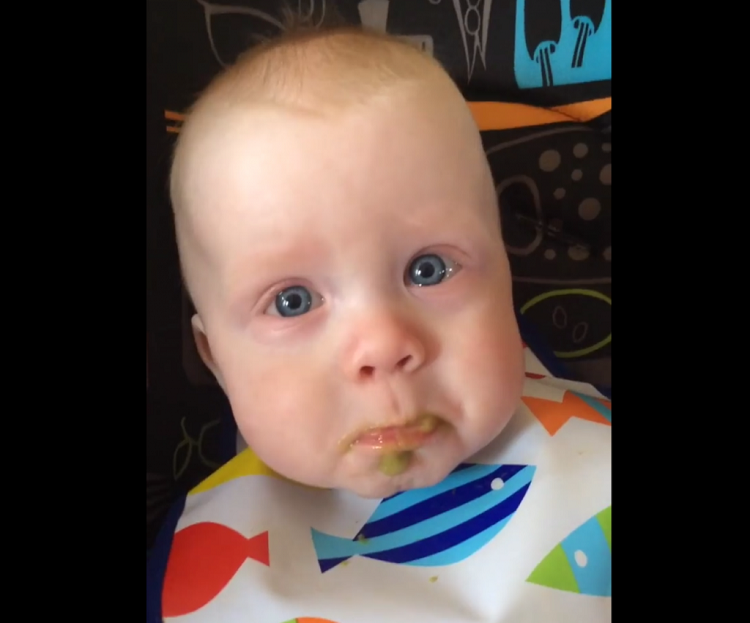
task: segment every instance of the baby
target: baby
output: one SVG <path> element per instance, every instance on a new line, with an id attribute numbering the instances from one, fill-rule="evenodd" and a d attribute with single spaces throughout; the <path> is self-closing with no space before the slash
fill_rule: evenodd
<path id="1" fill-rule="evenodd" d="M 502 433 L 519 403 L 524 379 L 522 345 L 514 314 L 509 266 L 502 238 L 496 192 L 477 126 L 461 93 L 436 61 L 395 38 L 349 27 L 317 32 L 297 32 L 257 47 L 214 81 L 197 102 L 181 132 L 172 170 L 171 189 L 183 276 L 197 312 L 192 322 L 199 353 L 228 397 L 242 437 L 262 461 L 286 478 L 314 487 L 347 489 L 365 498 L 385 498 L 400 491 L 433 486 Z"/>

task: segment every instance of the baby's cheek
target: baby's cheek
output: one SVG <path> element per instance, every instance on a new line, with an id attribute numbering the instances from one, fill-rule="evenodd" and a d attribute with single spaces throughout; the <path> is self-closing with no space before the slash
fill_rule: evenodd
<path id="1" fill-rule="evenodd" d="M 459 364 L 464 371 L 467 385 L 491 402 L 506 401 L 516 402 L 515 395 L 521 392 L 523 381 L 523 357 L 521 341 L 514 319 L 498 319 L 497 315 L 489 315 L 483 318 L 479 318 L 465 327 L 462 341 L 462 351 Z"/>
<path id="2" fill-rule="evenodd" d="M 322 460 L 323 453 L 314 452 L 316 448 L 321 448 L 330 427 L 326 419 L 331 410 L 328 405 L 328 393 L 323 379 L 317 379 L 310 373 L 313 368 L 297 369 L 294 362 L 287 361 L 278 365 L 266 365 L 263 370 L 256 369 L 254 374 L 249 374 L 245 385 L 235 386 L 237 395 L 231 400 L 236 407 L 235 417 L 243 438 L 259 457 L 273 469 L 294 480 L 304 480 L 306 476 L 315 478 L 318 471 L 325 470 L 325 466 L 317 464 Z"/>

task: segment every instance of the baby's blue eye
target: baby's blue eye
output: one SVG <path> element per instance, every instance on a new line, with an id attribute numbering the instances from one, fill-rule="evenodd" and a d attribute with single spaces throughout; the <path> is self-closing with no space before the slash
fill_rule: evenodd
<path id="1" fill-rule="evenodd" d="M 300 286 L 295 286 L 284 290 L 276 296 L 275 304 L 276 310 L 280 316 L 287 318 L 295 317 L 303 315 L 311 310 L 313 303 L 313 296 L 308 289 Z"/>
<path id="2" fill-rule="evenodd" d="M 410 283 L 419 287 L 427 287 L 439 285 L 450 275 L 450 268 L 440 256 L 431 254 L 418 257 L 413 261 L 408 270 L 408 279 Z"/>

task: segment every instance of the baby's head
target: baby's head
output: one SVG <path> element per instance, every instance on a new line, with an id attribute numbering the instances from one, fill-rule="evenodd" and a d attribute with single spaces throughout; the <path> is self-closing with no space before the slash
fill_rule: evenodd
<path id="1" fill-rule="evenodd" d="M 173 167 L 172 194 L 184 279 L 197 311 L 192 323 L 200 354 L 228 396 L 241 435 L 270 468 L 291 479 L 311 486 L 348 489 L 367 497 L 386 497 L 401 490 L 431 486 L 502 432 L 517 406 L 523 381 L 522 349 L 512 304 L 509 266 L 501 235 L 496 193 L 477 127 L 464 99 L 440 65 L 407 43 L 353 29 L 295 35 L 257 48 L 214 82 L 195 105 L 182 131 Z"/>

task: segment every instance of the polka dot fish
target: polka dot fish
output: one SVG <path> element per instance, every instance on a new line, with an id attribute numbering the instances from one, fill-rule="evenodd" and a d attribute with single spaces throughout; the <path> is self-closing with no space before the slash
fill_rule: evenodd
<path id="1" fill-rule="evenodd" d="M 403 565 L 418 566 L 444 566 L 456 564 L 474 554 L 490 542 L 508 524 L 524 499 L 535 474 L 536 467 L 520 465 L 490 465 L 462 464 L 445 481 L 431 488 L 403 492 L 383 500 L 358 535 L 351 539 L 328 535 L 312 529 L 312 537 L 320 569 L 323 573 L 357 556 Z"/>
<path id="2" fill-rule="evenodd" d="M 604 597 L 611 597 L 611 505 L 587 521 L 575 530 L 552 550 L 533 571 L 527 582 L 559 590 L 586 595 Z"/>

